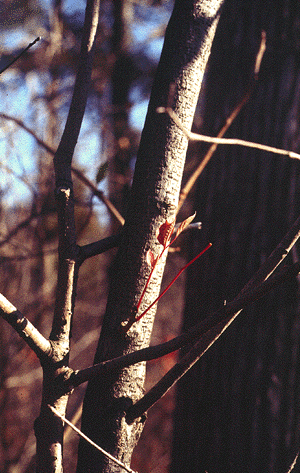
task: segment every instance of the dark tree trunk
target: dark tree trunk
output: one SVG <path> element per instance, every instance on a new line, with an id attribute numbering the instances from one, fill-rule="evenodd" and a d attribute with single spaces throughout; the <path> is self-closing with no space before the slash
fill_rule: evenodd
<path id="1" fill-rule="evenodd" d="M 299 393 L 299 349 L 300 333 L 297 280 L 280 288 L 242 314 L 221 338 L 179 384 L 175 419 L 172 473 L 191 471 L 199 473 L 286 472 L 300 446 L 299 429 L 300 414 Z M 190 239 L 193 255 L 208 240 L 214 243 L 209 255 L 189 272 L 188 277 L 184 330 L 193 325 L 212 311 L 234 297 L 274 248 L 299 214 L 300 166 L 298 161 L 240 148 L 221 147 L 200 178 L 195 203 L 199 219 L 203 222 L 203 231 Z M 262 28 L 267 32 L 267 46 L 258 83 L 249 103 L 226 135 L 299 151 L 299 117 L 300 49 L 299 32 L 300 10 L 298 0 L 272 2 L 229 0 L 225 6 L 219 25 L 212 53 L 206 91 L 205 132 L 215 135 L 246 89 L 252 72 Z M 293 249 L 292 256 L 297 259 L 297 249 Z"/>

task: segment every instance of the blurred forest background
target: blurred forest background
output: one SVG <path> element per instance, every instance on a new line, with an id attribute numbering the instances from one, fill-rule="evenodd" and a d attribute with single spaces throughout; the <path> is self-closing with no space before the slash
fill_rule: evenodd
<path id="1" fill-rule="evenodd" d="M 172 445 L 175 398 L 173 389 L 151 409 L 146 426 L 133 458 L 132 468 L 145 473 L 184 473 L 189 464 L 189 471 L 197 473 L 286 472 L 300 447 L 299 360 L 300 332 L 298 294 L 298 281 L 292 281 L 249 309 L 179 384 Z M 51 326 L 56 280 L 57 227 L 53 194 L 52 155 L 22 125 L 27 127 L 51 148 L 57 147 L 66 118 L 77 64 L 85 2 L 66 0 L 15 1 L 3 0 L 0 4 L 1 51 L 0 70 L 19 52 L 39 35 L 42 39 L 0 76 L 0 193 L 0 291 L 47 336 Z M 197 220 L 203 221 L 203 229 L 182 236 L 181 251 L 169 254 L 164 286 L 188 257 L 192 257 L 210 240 L 213 246 L 204 262 L 199 262 L 187 272 L 186 297 L 183 277 L 173 286 L 160 303 L 152 343 L 166 341 L 180 332 L 185 298 L 184 329 L 188 328 L 235 296 L 275 247 L 298 215 L 300 204 L 299 161 L 241 148 L 219 147 L 181 211 L 180 219 L 197 210 Z M 122 224 L 103 202 L 103 192 L 120 213 L 125 216 L 134 164 L 152 81 L 173 3 L 167 0 L 103 0 L 89 101 L 73 164 L 80 173 L 74 173 L 78 243 L 87 243 L 117 232 Z M 242 138 L 299 152 L 300 70 L 300 12 L 298 0 L 227 0 L 221 17 L 203 90 L 195 120 L 195 129 L 215 136 L 249 87 L 262 30 L 266 31 L 267 45 L 258 81 L 249 100 L 226 135 Z M 36 358 L 8 325 L 0 320 L 0 470 L 4 473 L 33 472 L 35 443 L 33 424 L 39 410 L 42 371 Z M 86 261 L 80 273 L 71 352 L 71 366 L 77 369 L 89 365 L 93 360 L 106 300 L 106 290 L 110 276 L 111 252 Z M 148 364 L 147 387 L 157 380 L 176 362 L 176 354 Z M 77 438 L 66 429 L 65 472 L 75 470 Z M 184 182 L 205 154 L 208 146 L 190 144 Z M 79 387 L 70 399 L 68 417 L 79 424 L 84 387 Z M 290 258 L 297 262 L 299 250 L 295 247 Z M 81 172 L 90 180 L 83 182 Z"/>

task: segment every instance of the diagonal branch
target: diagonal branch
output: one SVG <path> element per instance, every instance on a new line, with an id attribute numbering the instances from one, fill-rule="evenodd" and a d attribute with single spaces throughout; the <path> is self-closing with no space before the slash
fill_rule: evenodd
<path id="1" fill-rule="evenodd" d="M 78 263 L 80 266 L 87 258 L 101 254 L 111 249 L 116 247 L 120 244 L 122 236 L 122 232 L 118 233 L 120 234 L 110 236 L 98 241 L 90 243 L 79 248 Z"/>
<path id="2" fill-rule="evenodd" d="M 0 241 L 0 247 L 8 243 L 17 233 L 23 229 L 28 227 L 32 221 L 33 220 L 35 219 L 40 215 L 34 211 L 33 211 L 29 217 L 25 219 L 21 222 L 6 235 L 4 239 Z"/>
<path id="3" fill-rule="evenodd" d="M 0 118 L 10 121 L 14 122 L 15 123 L 21 128 L 33 137 L 39 145 L 45 149 L 51 154 L 54 156 L 55 153 L 55 149 L 53 148 L 40 138 L 36 135 L 36 133 L 32 130 L 21 120 L 5 113 L 1 112 L 0 114 Z"/>
<path id="4" fill-rule="evenodd" d="M 146 395 L 142 398 L 138 402 L 128 409 L 127 420 L 130 424 L 135 419 L 141 416 L 169 390 L 206 352 L 219 338 L 246 306 L 253 302 L 264 295 L 280 283 L 299 274 L 300 270 L 300 265 L 297 263 L 286 268 L 279 274 L 273 277 L 251 290 L 243 296 L 239 296 L 222 311 L 217 312 L 211 319 L 206 321 L 206 325 L 212 324 L 214 319 L 219 319 L 219 322 L 212 326 L 210 330 L 206 331 L 185 356 L 170 370 L 166 374 L 154 387 L 150 389 Z"/>
<path id="5" fill-rule="evenodd" d="M 148 361 L 156 359 L 182 348 L 200 339 L 202 344 L 205 339 L 206 335 L 216 328 L 219 330 L 221 323 L 227 324 L 229 318 L 234 319 L 242 310 L 255 301 L 261 298 L 284 281 L 293 277 L 299 273 L 300 263 L 284 267 L 282 271 L 264 282 L 246 292 L 241 291 L 235 299 L 224 307 L 202 321 L 188 331 L 164 343 L 154 346 L 149 347 L 106 361 L 99 363 L 88 368 L 73 372 L 69 379 L 65 383 L 64 390 L 70 390 L 95 377 L 114 370 L 118 370 L 143 361 Z"/>
<path id="6" fill-rule="evenodd" d="M 181 189 L 180 195 L 177 212 L 179 211 L 192 188 L 199 177 L 217 149 L 219 143 L 213 143 L 196 169 L 188 180 L 185 186 Z M 226 122 L 219 132 L 216 138 L 222 138 L 232 123 L 249 100 L 253 90 L 253 85 L 251 85 L 249 89 L 242 98 L 238 105 L 234 109 L 227 119 Z"/>
<path id="7" fill-rule="evenodd" d="M 104 203 L 111 214 L 123 227 L 124 223 L 124 219 L 113 204 L 105 195 L 102 191 L 97 188 L 94 183 L 87 178 L 80 170 L 72 166 L 70 171 L 77 176 L 77 178 L 93 191 L 93 194 L 97 197 Z M 35 132 L 26 126 L 22 120 L 16 118 L 11 116 L 4 113 L 0 113 L 0 118 L 12 121 L 22 128 L 34 138 L 40 146 L 47 150 L 50 154 L 55 155 L 55 149 L 50 146 L 44 141 L 37 136 Z"/>
<path id="8" fill-rule="evenodd" d="M 233 320 L 241 311 L 245 307 L 266 294 L 275 286 L 279 284 L 284 280 L 295 276 L 299 271 L 300 262 L 290 266 L 286 266 L 276 275 L 269 279 L 270 276 L 287 255 L 300 236 L 300 216 L 265 262 L 251 279 L 240 292 L 234 300 L 210 316 L 200 322 L 187 332 L 180 335 L 169 341 L 159 345 L 146 348 L 96 364 L 88 368 L 74 372 L 71 376 L 65 383 L 65 389 L 69 390 L 103 373 L 124 368 L 143 361 L 149 361 L 158 358 L 175 351 L 197 340 L 206 333 L 217 326 L 220 332 L 219 337 L 224 330 L 218 324 L 226 323 L 230 317 Z"/>
<path id="9" fill-rule="evenodd" d="M 35 40 L 28 44 L 29 45 L 20 52 L 10 63 L 1 70 L 0 71 L 0 75 L 4 72 L 10 67 L 26 52 L 42 38 L 38 37 Z"/>
<path id="10" fill-rule="evenodd" d="M 51 345 L 49 341 L 43 337 L 43 336 L 23 314 L 18 310 L 0 293 L 0 313 L 1 317 L 5 319 L 16 331 L 21 337 L 36 354 L 42 363 L 44 359 L 49 357 L 51 353 Z"/>
<path id="11" fill-rule="evenodd" d="M 291 473 L 294 468 L 296 465 L 296 463 L 298 459 L 300 452 L 300 451 L 298 451 L 289 469 L 287 473 Z"/>
<path id="12" fill-rule="evenodd" d="M 73 167 L 71 169 L 73 174 L 74 174 L 85 184 L 92 190 L 94 195 L 98 197 L 106 206 L 110 212 L 121 225 L 123 226 L 125 222 L 125 220 L 116 208 L 109 199 L 105 196 L 103 192 L 97 188 L 97 186 L 93 184 L 90 180 L 86 178 L 82 172 L 77 169 Z"/>
<path id="13" fill-rule="evenodd" d="M 251 142 L 245 140 L 234 138 L 225 138 L 211 137 L 204 135 L 194 133 L 190 131 L 184 127 L 176 113 L 169 107 L 157 107 L 157 113 L 167 113 L 174 122 L 185 134 L 189 140 L 210 143 L 229 145 L 237 145 L 255 149 L 285 156 L 288 156 L 289 158 L 296 159 L 300 160 L 300 154 L 295 152 L 257 143 Z"/>
<path id="14" fill-rule="evenodd" d="M 266 47 L 266 33 L 262 31 L 261 43 L 256 58 L 253 77 L 247 91 L 245 93 L 240 101 L 228 117 L 225 123 L 219 132 L 216 138 L 222 138 L 231 125 L 245 105 L 247 104 L 252 94 L 258 78 L 261 63 Z M 185 185 L 181 190 L 179 200 L 177 212 L 179 211 L 183 204 L 187 196 L 194 185 L 196 181 L 201 174 L 213 155 L 216 150 L 218 146 L 218 143 L 213 143 L 200 163 L 190 177 Z"/>
<path id="15" fill-rule="evenodd" d="M 82 432 L 72 423 L 65 417 L 60 414 L 56 409 L 51 406 L 49 406 L 53 413 L 57 416 L 86 441 L 92 445 L 92 446 L 98 450 L 105 456 L 111 460 L 116 464 L 129 473 L 136 473 L 135 471 L 130 468 L 106 451 L 101 447 L 94 442 Z"/>
<path id="16" fill-rule="evenodd" d="M 266 281 L 269 277 L 288 254 L 292 247 L 300 236 L 300 216 L 294 224 L 276 248 L 254 276 L 248 283 L 233 302 L 224 307 L 222 311 L 217 312 L 210 321 L 204 320 L 207 325 L 211 324 L 206 333 L 178 363 L 142 398 L 133 405 L 128 411 L 127 418 L 128 422 L 132 422 L 135 418 L 139 417 L 145 412 L 181 378 L 200 358 L 222 334 L 235 319 L 243 309 L 243 303 L 239 309 L 230 312 L 232 305 L 241 303 L 245 297 L 251 296 L 253 301 L 253 295 L 258 291 L 265 290 L 273 281 Z M 295 277 L 299 272 L 299 263 L 295 263 L 290 271 L 290 275 Z M 277 276 L 280 280 L 283 274 L 285 276 L 285 271 Z"/>

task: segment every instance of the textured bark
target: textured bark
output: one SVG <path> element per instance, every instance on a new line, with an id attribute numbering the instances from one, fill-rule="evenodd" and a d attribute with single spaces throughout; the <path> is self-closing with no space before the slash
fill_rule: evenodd
<path id="1" fill-rule="evenodd" d="M 156 239 L 156 231 L 163 222 L 172 220 L 175 216 L 187 146 L 187 139 L 166 115 L 156 115 L 156 107 L 166 105 L 171 85 L 175 84 L 172 105 L 187 128 L 191 126 L 205 67 L 209 54 L 222 0 L 217 1 L 177 1 L 166 33 L 165 43 L 153 87 L 148 112 L 139 150 L 128 213 L 121 245 L 114 265 L 112 283 L 106 313 L 95 359 L 96 362 L 115 357 L 149 345 L 155 308 L 147 313 L 139 322 L 134 324 L 126 335 L 120 332 L 121 322 L 132 316 L 150 271 L 146 258 L 146 253 L 149 248 L 156 254 L 162 250 Z M 142 396 L 145 373 L 145 364 L 141 363 L 90 382 L 87 389 L 84 405 L 82 428 L 89 437 L 124 463 L 129 464 L 133 449 L 137 442 L 143 426 L 144 419 L 139 418 L 129 425 L 125 418 L 125 411 L 133 403 Z M 111 472 L 120 470 L 86 443 L 81 441 L 79 451 L 78 472 Z M 164 264 L 162 259 L 155 272 L 140 310 L 144 310 L 158 295 Z"/>
<path id="2" fill-rule="evenodd" d="M 299 447 L 299 347 L 300 335 L 297 298 L 297 282 L 293 281 L 272 292 L 266 299 L 241 315 L 230 329 L 210 350 L 203 359 L 179 384 L 174 436 L 172 473 L 184 472 L 188 464 L 190 471 L 215 473 L 226 472 L 263 472 L 287 471 Z M 213 247 L 199 273 L 195 268 L 188 275 L 187 298 L 184 327 L 186 329 L 200 320 L 210 311 L 222 306 L 225 300 L 231 300 L 275 247 L 299 213 L 299 162 L 261 152 L 221 147 L 200 179 L 195 203 L 199 218 L 204 222 L 201 237 L 191 241 L 194 253 L 208 239 L 213 242 Z M 227 135 L 298 151 L 299 135 L 299 4 L 295 1 L 266 2 L 229 0 L 224 9 L 212 54 L 207 89 L 205 132 L 215 135 L 246 89 L 260 39 L 260 30 L 265 28 L 267 35 L 267 47 L 258 84 L 248 105 Z M 293 256 L 298 256 L 296 247 Z"/>

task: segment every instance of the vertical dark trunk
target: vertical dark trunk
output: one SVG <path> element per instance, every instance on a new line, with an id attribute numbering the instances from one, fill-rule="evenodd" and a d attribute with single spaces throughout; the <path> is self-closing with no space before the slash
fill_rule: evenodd
<path id="1" fill-rule="evenodd" d="M 300 330 L 297 299 L 298 287 L 295 281 L 280 288 L 242 314 L 229 330 L 179 384 L 175 420 L 172 473 L 191 471 L 215 473 L 228 472 L 278 472 L 287 470 L 300 446 L 299 429 L 300 414 L 299 395 L 299 352 Z M 195 203 L 199 218 L 203 223 L 203 231 L 190 239 L 193 255 L 208 239 L 214 245 L 207 258 L 207 264 L 199 263 L 197 272 L 194 266 L 188 276 L 184 329 L 188 328 L 215 309 L 234 297 L 278 243 L 299 213 L 299 162 L 265 153 L 238 148 L 221 147 L 200 178 Z M 299 86 L 300 80 L 299 31 L 300 9 L 297 0 L 272 2 L 229 0 L 221 17 L 212 53 L 206 92 L 205 132 L 215 135 L 246 89 L 252 71 L 262 28 L 267 32 L 267 47 L 258 84 L 248 105 L 226 135 L 299 151 Z M 297 248 L 292 255 L 297 257 Z"/>
<path id="2" fill-rule="evenodd" d="M 137 67 L 130 51 L 130 22 L 132 15 L 133 6 L 130 2 L 122 0 L 114 0 L 113 5 L 114 5 L 113 12 L 114 22 L 112 40 L 112 50 L 115 62 L 111 78 L 111 94 L 112 116 L 111 118 L 112 132 L 114 139 L 114 153 L 110 164 L 111 170 L 109 195 L 110 199 L 122 214 L 125 215 L 129 196 L 129 189 L 131 178 L 131 173 L 130 164 L 136 152 L 133 145 L 134 139 L 134 135 L 130 127 L 129 121 L 130 103 L 129 95 L 132 85 L 138 74 Z M 114 221 L 111 226 L 114 227 Z"/>

